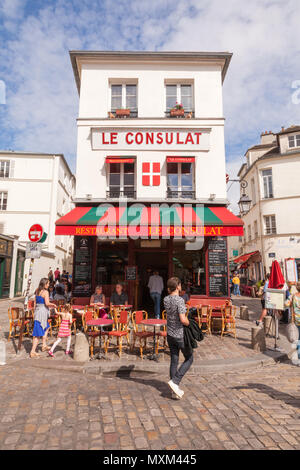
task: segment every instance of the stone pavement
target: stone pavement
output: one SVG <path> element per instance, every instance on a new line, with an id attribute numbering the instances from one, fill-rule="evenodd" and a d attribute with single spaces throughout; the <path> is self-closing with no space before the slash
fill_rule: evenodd
<path id="1" fill-rule="evenodd" d="M 253 370 L 196 376 L 189 374 L 183 379 L 184 398 L 180 401 L 172 399 L 166 381 L 168 377 L 157 375 L 142 375 L 135 373 L 110 378 L 47 370 L 40 370 L 29 367 L 24 368 L 8 365 L 0 367 L 0 449 L 102 449 L 106 450 L 163 449 L 171 450 L 190 449 L 222 449 L 226 450 L 249 449 L 287 450 L 300 449 L 300 384 L 299 369 L 289 364 L 280 363 Z"/>
<path id="2" fill-rule="evenodd" d="M 222 339 L 219 334 L 206 335 L 204 340 L 195 351 L 195 358 L 193 369 L 200 374 L 204 368 L 215 369 L 221 369 L 226 366 L 230 370 L 234 367 L 242 367 L 255 366 L 265 361 L 269 363 L 273 356 L 277 359 L 278 353 L 274 353 L 268 350 L 263 355 L 251 349 L 251 329 L 253 326 L 253 322 L 241 320 L 237 317 L 237 340 L 230 336 L 226 336 Z M 101 367 L 105 367 L 108 369 L 121 367 L 123 365 L 133 364 L 135 368 L 166 372 L 169 362 L 169 355 L 168 351 L 160 354 L 160 367 L 151 361 L 140 360 L 138 348 L 132 354 L 125 345 L 121 361 L 118 356 L 116 347 L 111 347 L 107 357 L 107 361 L 102 361 Z M 35 359 L 35 365 L 45 367 L 55 367 L 55 360 L 57 363 L 57 367 L 68 366 L 73 369 L 75 365 L 71 357 L 66 357 L 64 353 L 65 344 L 64 340 L 57 348 L 55 352 L 55 359 L 50 358 L 46 353 L 41 353 L 41 359 Z M 25 368 L 32 361 L 28 355 L 31 349 L 32 339 L 25 336 L 23 343 L 21 354 L 16 357 L 16 350 L 18 341 L 11 340 L 7 345 L 7 361 L 8 363 L 22 360 L 22 364 Z M 0 302 L 0 339 L 6 339 L 8 334 L 8 319 L 7 315 L 8 301 L 4 302 Z M 234 298 L 234 303 L 239 306 L 243 304 L 248 305 L 250 310 L 256 311 L 257 317 L 260 313 L 260 299 Z M 287 354 L 291 348 L 282 333 L 280 344 Z M 92 361 L 88 364 L 89 372 L 99 366 L 99 361 Z M 267 345 L 270 349 L 274 344 L 274 339 L 267 337 Z M 50 337 L 48 342 L 50 346 L 56 340 L 56 333 L 52 338 Z M 13 301 L 12 305 L 22 305 L 22 301 Z M 149 343 L 148 352 L 151 352 L 152 342 L 150 339 Z M 74 336 L 72 340 L 72 346 L 74 343 Z"/>

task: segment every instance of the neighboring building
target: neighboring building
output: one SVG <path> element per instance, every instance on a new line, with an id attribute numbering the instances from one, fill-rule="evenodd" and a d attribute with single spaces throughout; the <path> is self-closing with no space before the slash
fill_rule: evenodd
<path id="1" fill-rule="evenodd" d="M 33 224 L 40 223 L 47 234 L 47 238 L 43 243 L 42 257 L 34 263 L 32 283 L 32 289 L 34 289 L 42 276 L 47 276 L 50 266 L 54 271 L 57 266 L 72 272 L 73 242 L 63 237 L 55 236 L 55 220 L 73 208 L 72 199 L 75 192 L 75 179 L 63 155 L 42 154 L 27 152 L 0 151 L 0 236 L 3 247 L 0 251 L 0 290 L 0 297 L 12 297 L 24 294 L 29 268 L 29 260 L 25 260 L 25 250 L 29 229 Z M 1 276 L 2 269 L 6 276 Z M 13 243 L 14 249 L 10 248 Z M 9 250 L 5 254 L 4 250 Z"/>
<path id="2" fill-rule="evenodd" d="M 244 225 L 244 234 L 242 248 L 242 257 L 238 262 L 248 269 L 247 274 L 249 279 L 257 280 L 263 277 L 270 269 L 273 260 L 278 260 L 288 280 L 295 280 L 295 274 L 300 275 L 300 220 L 299 216 L 300 198 L 300 187 L 299 183 L 300 171 L 300 126 L 292 126 L 287 129 L 282 128 L 280 133 L 264 132 L 261 136 L 261 143 L 248 149 L 245 155 L 247 162 L 243 164 L 239 172 L 239 178 L 245 180 L 248 184 L 246 192 L 252 201 L 251 210 L 243 217 Z"/>
<path id="3" fill-rule="evenodd" d="M 193 292 L 206 297 L 228 297 L 227 235 L 243 235 L 242 221 L 227 210 L 223 106 L 222 99 L 222 86 L 231 57 L 231 53 L 171 52 L 98 52 L 75 51 L 70 53 L 80 100 L 79 104 L 75 209 L 57 222 L 56 233 L 60 235 L 75 235 L 74 282 L 74 294 L 88 296 L 97 284 L 103 284 L 105 294 L 109 297 L 113 285 L 118 281 L 124 282 L 131 301 L 137 306 L 145 305 L 149 296 L 147 285 L 149 276 L 154 269 L 158 269 L 165 281 L 173 274 L 180 276 L 183 282 L 190 284 Z M 190 251 L 191 245 L 186 245 L 187 234 L 204 239 L 204 244 L 196 251 Z M 106 241 L 102 221 L 111 223 L 117 215 L 116 226 Z M 140 222 L 140 233 L 136 240 L 130 237 L 130 222 Z M 170 239 L 163 239 L 166 231 L 163 218 L 171 213 Z M 188 231 L 181 230 L 184 216 L 194 222 Z M 118 206 L 120 198 L 127 198 L 127 209 L 113 210 Z M 167 208 L 150 210 L 150 205 L 166 203 Z M 102 203 L 110 203 L 112 207 L 107 210 L 97 208 Z M 138 210 L 135 203 L 143 203 L 147 210 Z M 200 211 L 194 210 L 196 204 L 204 204 Z M 181 240 L 176 239 L 175 232 L 183 235 Z M 176 102 L 182 104 L 182 109 L 176 109 Z M 192 206 L 186 210 L 183 206 L 186 202 Z M 177 209 L 169 208 L 175 203 L 179 204 Z M 220 250 L 212 254 L 218 243 Z"/>

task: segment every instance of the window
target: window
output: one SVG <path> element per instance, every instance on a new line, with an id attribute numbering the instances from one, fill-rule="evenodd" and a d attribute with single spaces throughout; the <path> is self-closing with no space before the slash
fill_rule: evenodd
<path id="1" fill-rule="evenodd" d="M 288 137 L 289 143 L 289 148 L 291 148 L 300 147 L 300 134 L 296 135 L 290 136 Z"/>
<path id="2" fill-rule="evenodd" d="M 169 113 L 172 108 L 176 105 L 176 103 L 182 104 L 185 112 L 189 112 L 193 111 L 193 102 L 192 85 L 188 84 L 174 84 L 170 85 L 166 85 L 166 112 Z"/>
<path id="3" fill-rule="evenodd" d="M 0 194 L 0 210 L 7 210 L 7 201 L 8 193 L 3 191 L 1 191 Z"/>
<path id="4" fill-rule="evenodd" d="M 130 109 L 130 115 L 137 115 L 137 84 L 120 84 L 118 85 L 111 85 L 111 111 L 115 113 L 117 109 Z"/>
<path id="5" fill-rule="evenodd" d="M 255 182 L 253 177 L 251 180 L 251 184 L 252 200 L 252 205 L 255 205 L 256 203 L 256 197 Z"/>
<path id="6" fill-rule="evenodd" d="M 193 163 L 167 163 L 167 196 L 170 198 L 175 198 L 179 197 L 186 198 L 194 198 L 195 194 L 193 190 Z"/>
<path id="7" fill-rule="evenodd" d="M 272 173 L 272 169 L 267 169 L 269 170 L 264 170 L 262 171 L 263 185 L 264 198 L 266 199 L 269 198 L 273 198 L 273 188 Z"/>
<path id="8" fill-rule="evenodd" d="M 135 196 L 135 189 L 134 191 L 135 183 L 135 176 L 134 163 L 110 163 L 109 174 L 109 187 L 108 196 L 112 198 L 123 196 L 134 198 Z"/>
<path id="9" fill-rule="evenodd" d="M 254 222 L 254 235 L 256 239 L 258 236 L 258 223 L 256 219 Z"/>
<path id="10" fill-rule="evenodd" d="M 10 175 L 10 161 L 2 160 L 0 162 L 0 177 L 3 178 L 8 178 Z"/>
<path id="11" fill-rule="evenodd" d="M 266 235 L 272 234 L 276 234 L 277 233 L 276 228 L 276 222 L 275 215 L 267 215 L 269 216 L 264 216 L 265 232 Z"/>
<path id="12" fill-rule="evenodd" d="M 252 239 L 251 234 L 251 225 L 248 225 L 248 241 L 251 241 L 251 237 Z"/>

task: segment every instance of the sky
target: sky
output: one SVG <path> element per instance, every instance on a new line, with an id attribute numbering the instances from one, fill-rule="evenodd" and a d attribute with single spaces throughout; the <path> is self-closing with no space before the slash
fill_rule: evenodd
<path id="1" fill-rule="evenodd" d="M 78 112 L 78 95 L 69 58 L 69 50 L 119 50 L 190 51 L 229 51 L 233 53 L 233 58 L 225 80 L 223 92 L 224 100 L 226 159 L 227 171 L 231 178 L 236 178 L 247 148 L 259 142 L 261 132 L 268 131 L 278 132 L 283 127 L 300 123 L 300 100 L 295 97 L 300 88 L 300 0 L 225 0 L 117 0 L 0 0 L 0 148 L 5 149 L 64 154 L 72 170 L 75 171 L 76 148 L 76 119 Z M 232 210 L 236 211 L 240 185 L 233 183 L 228 193 Z"/>

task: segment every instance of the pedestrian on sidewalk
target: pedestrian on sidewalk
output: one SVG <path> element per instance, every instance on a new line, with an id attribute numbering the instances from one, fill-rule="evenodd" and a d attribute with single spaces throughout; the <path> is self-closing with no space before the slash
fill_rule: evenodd
<path id="1" fill-rule="evenodd" d="M 56 347 L 62 340 L 62 338 L 67 338 L 67 347 L 65 352 L 66 356 L 70 354 L 71 339 L 71 331 L 72 319 L 71 308 L 69 304 L 68 304 L 63 307 L 62 312 L 58 312 L 58 315 L 62 316 L 61 317 L 61 322 L 60 327 L 58 333 L 58 338 L 52 346 L 52 347 L 49 352 L 48 351 L 49 356 L 54 357 L 54 351 Z"/>
<path id="2" fill-rule="evenodd" d="M 56 308 L 55 304 L 50 302 L 48 289 L 50 284 L 48 278 L 42 278 L 37 289 L 35 293 L 34 325 L 32 334 L 33 338 L 33 342 L 32 347 L 30 354 L 30 358 L 39 357 L 39 354 L 36 353 L 36 349 L 40 338 L 42 338 L 42 352 L 46 351 L 51 349 L 46 345 L 49 326 L 48 320 L 49 316 L 49 308 Z"/>
<path id="3" fill-rule="evenodd" d="M 150 296 L 154 304 L 154 310 L 155 318 L 159 319 L 160 317 L 160 310 L 161 294 L 164 288 L 163 279 L 159 274 L 160 273 L 156 270 L 155 270 L 149 279 L 148 286 L 150 292 Z"/>
<path id="4" fill-rule="evenodd" d="M 259 297 L 261 297 L 261 300 L 262 310 L 260 318 L 256 321 L 256 325 L 259 326 L 263 326 L 263 320 L 267 314 L 267 310 L 265 306 L 266 302 L 266 289 L 268 288 L 270 275 L 269 272 L 266 276 L 266 279 L 263 281 L 258 293 Z"/>
<path id="5" fill-rule="evenodd" d="M 164 305 L 167 316 L 167 340 L 170 350 L 171 355 L 170 370 L 170 381 L 167 383 L 177 398 L 182 398 L 184 391 L 179 386 L 181 381 L 193 363 L 193 351 L 187 350 L 184 343 L 184 325 L 189 326 L 189 321 L 186 315 L 186 308 L 184 299 L 180 297 L 181 287 L 181 282 L 177 277 L 173 277 L 168 280 L 167 285 L 169 295 L 164 298 Z M 180 350 L 183 354 L 185 359 L 178 370 L 179 354 Z"/>
<path id="6" fill-rule="evenodd" d="M 234 285 L 233 293 L 234 295 L 239 296 L 240 296 L 240 279 L 238 274 L 237 274 L 233 277 L 232 281 L 233 287 Z"/>

